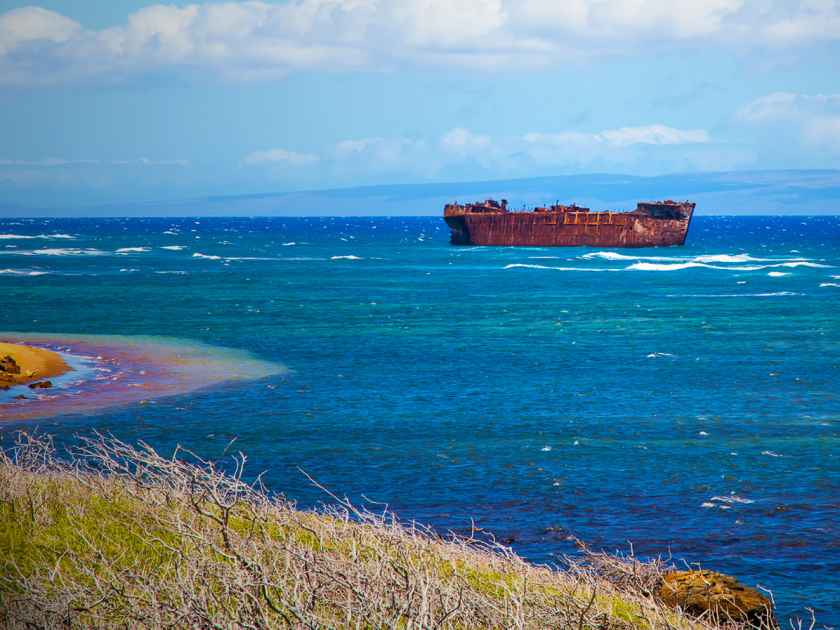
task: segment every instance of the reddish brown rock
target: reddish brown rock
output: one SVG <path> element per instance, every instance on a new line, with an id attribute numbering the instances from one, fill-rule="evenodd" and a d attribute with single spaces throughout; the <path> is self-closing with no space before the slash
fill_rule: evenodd
<path id="1" fill-rule="evenodd" d="M 31 389 L 43 389 L 50 388 L 53 386 L 51 381 L 47 380 L 29 384 L 28 387 Z"/>
<path id="2" fill-rule="evenodd" d="M 0 359 L 0 373 L 13 374 L 20 374 L 21 370 L 14 358 L 10 355 L 6 355 L 6 356 Z"/>
<path id="3" fill-rule="evenodd" d="M 755 589 L 742 585 L 734 577 L 707 570 L 675 571 L 666 574 L 659 590 L 659 595 L 663 602 L 672 607 L 681 609 L 690 614 L 715 621 L 747 623 L 756 628 L 777 627 L 771 601 Z"/>

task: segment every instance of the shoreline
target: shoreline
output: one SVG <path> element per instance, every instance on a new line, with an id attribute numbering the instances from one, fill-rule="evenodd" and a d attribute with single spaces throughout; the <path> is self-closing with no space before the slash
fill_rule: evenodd
<path id="1" fill-rule="evenodd" d="M 25 420 L 97 411 L 185 393 L 233 382 L 254 381 L 288 372 L 283 365 L 263 360 L 247 352 L 193 341 L 159 337 L 127 337 L 99 335 L 27 333 L 11 331 L 0 334 L 0 420 Z M 5 364 L 1 363 L 7 355 L 12 359 Z M 27 387 L 38 392 L 30 396 Z M 10 392 L 11 387 L 24 388 Z"/>
<path id="2" fill-rule="evenodd" d="M 0 342 L 0 389 L 4 390 L 21 385 L 36 385 L 40 383 L 48 383 L 48 379 L 60 376 L 72 370 L 57 352 L 34 346 L 23 344 L 4 342 Z"/>

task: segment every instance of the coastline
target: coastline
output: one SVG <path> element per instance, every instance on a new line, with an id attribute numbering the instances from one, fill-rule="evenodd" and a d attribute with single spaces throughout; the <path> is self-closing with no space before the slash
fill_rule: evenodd
<path id="1" fill-rule="evenodd" d="M 0 362 L 0 392 L 6 395 L 0 399 L 0 420 L 22 420 L 96 411 L 189 392 L 228 382 L 256 380 L 286 373 L 286 368 L 280 364 L 262 360 L 246 352 L 181 339 L 154 337 L 2 332 L 0 338 L 0 360 L 9 355 L 14 363 L 8 364 L 12 372 L 4 372 Z M 33 389 L 48 388 L 37 396 L 15 396 L 7 389 L 27 384 Z M 68 371 L 73 373 L 69 378 L 61 379 Z M 58 377 L 53 383 L 47 379 Z"/>
<path id="2" fill-rule="evenodd" d="M 53 351 L 34 346 L 4 342 L 0 342 L 0 389 L 6 389 L 19 385 L 34 385 L 38 383 L 44 383 L 46 379 L 63 375 L 71 369 L 60 355 Z"/>

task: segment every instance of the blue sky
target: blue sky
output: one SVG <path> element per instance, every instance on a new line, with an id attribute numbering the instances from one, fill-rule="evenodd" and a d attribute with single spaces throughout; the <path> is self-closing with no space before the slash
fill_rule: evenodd
<path id="1" fill-rule="evenodd" d="M 51 207 L 375 184 L 435 182 L 605 172 L 639 175 L 735 170 L 840 168 L 840 2 L 833 0 L 774 1 L 728 0 L 297 0 L 282 2 L 206 3 L 94 0 L 30 4 L 0 0 L 0 197 L 5 205 Z"/>

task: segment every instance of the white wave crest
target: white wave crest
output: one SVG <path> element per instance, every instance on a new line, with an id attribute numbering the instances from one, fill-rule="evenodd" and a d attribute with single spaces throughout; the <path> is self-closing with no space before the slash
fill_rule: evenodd
<path id="1" fill-rule="evenodd" d="M 348 260 L 355 261 L 362 260 L 362 258 L 358 256 L 352 255 L 339 255 L 337 256 L 333 256 L 329 259 L 332 260 Z"/>
<path id="2" fill-rule="evenodd" d="M 703 263 L 692 262 L 674 263 L 664 263 L 638 262 L 627 266 L 625 270 L 638 271 L 676 271 L 693 268 L 726 269 L 725 267 L 716 267 L 712 265 L 708 265 Z"/>
<path id="3" fill-rule="evenodd" d="M 162 246 L 160 249 L 172 251 L 180 251 L 186 248 L 186 246 L 178 245 L 171 245 L 167 246 Z"/>
<path id="4" fill-rule="evenodd" d="M 757 297 L 774 297 L 797 296 L 802 296 L 802 293 L 786 291 L 780 291 L 778 292 L 755 293 L 727 294 L 669 294 L 665 297 L 674 298 L 734 298 Z"/>
<path id="5" fill-rule="evenodd" d="M 829 287 L 840 288 L 840 283 L 828 282 L 823 282 L 825 283 L 820 283 L 819 286 L 821 288 L 827 288 Z"/>
<path id="6" fill-rule="evenodd" d="M 192 256 L 193 258 L 197 258 L 211 260 L 221 260 L 222 258 L 221 256 L 213 255 L 207 255 L 199 252 L 195 252 Z"/>
<path id="7" fill-rule="evenodd" d="M 0 240 L 22 240 L 41 239 L 45 240 L 56 239 L 75 239 L 73 235 L 57 233 L 58 234 L 19 235 L 21 234 L 7 233 L 9 234 L 0 234 Z"/>
<path id="8" fill-rule="evenodd" d="M 630 256 L 618 253 L 619 252 L 601 251 L 593 252 L 582 255 L 581 258 L 588 260 L 595 259 L 600 259 L 612 261 L 627 260 L 673 260 L 672 258 L 656 257 L 652 257 Z"/>
<path id="9" fill-rule="evenodd" d="M 719 254 L 703 255 L 695 257 L 692 261 L 704 263 L 733 263 L 756 262 L 770 262 L 785 259 L 777 259 L 759 258 L 753 257 L 748 254 L 743 253 L 741 254 L 732 255 L 726 254 Z"/>
<path id="10" fill-rule="evenodd" d="M 740 265 L 726 266 L 714 265 L 703 262 L 699 262 L 695 259 L 687 262 L 677 263 L 661 263 L 639 262 L 630 265 L 625 269 L 635 271 L 677 271 L 686 269 L 697 268 L 711 269 L 727 271 L 757 271 L 772 268 L 777 268 L 781 267 L 788 268 L 804 267 L 813 268 L 825 268 L 830 266 L 812 262 L 804 261 L 793 261 L 762 265 Z"/>
<path id="11" fill-rule="evenodd" d="M 770 277 L 783 277 L 791 275 L 791 273 L 789 272 L 770 271 L 767 275 Z"/>
<path id="12" fill-rule="evenodd" d="M 761 262 L 780 263 L 784 266 L 823 266 L 801 257 L 792 258 L 764 258 L 752 256 L 746 253 L 732 254 L 705 254 L 692 257 L 682 256 L 658 256 L 630 255 L 609 251 L 599 251 L 585 254 L 580 257 L 587 260 L 598 259 L 613 261 L 634 261 L 655 262 L 677 264 L 732 264 Z M 756 270 L 764 267 L 746 268 L 724 267 L 721 269 L 750 270 Z"/>
<path id="13" fill-rule="evenodd" d="M 802 260 L 798 260 L 794 261 L 786 262 L 776 265 L 771 265 L 769 266 L 782 267 L 788 267 L 793 268 L 797 267 L 818 268 L 831 268 L 833 265 L 828 265 Z"/>
<path id="14" fill-rule="evenodd" d="M 620 271 L 619 269 L 605 268 L 568 267 L 558 267 L 533 264 L 514 263 L 506 265 L 503 269 L 507 270 L 519 268 L 564 271 L 593 272 L 616 271 Z"/>
<path id="15" fill-rule="evenodd" d="M 39 276 L 48 274 L 50 272 L 42 271 L 27 270 L 11 269 L 0 269 L 0 274 L 4 275 L 27 276 Z"/>
<path id="16" fill-rule="evenodd" d="M 628 255 L 616 252 L 606 251 L 601 251 L 584 254 L 581 258 L 586 259 L 601 259 L 613 261 L 631 260 L 640 261 L 665 262 L 723 263 L 767 262 L 784 261 L 784 258 L 757 258 L 745 253 L 737 254 L 706 254 L 693 257 L 679 256 L 658 256 Z"/>
<path id="17" fill-rule="evenodd" d="M 122 254 L 139 253 L 147 252 L 151 249 L 147 247 L 126 247 L 124 248 L 120 248 L 114 251 L 118 254 Z"/>
<path id="18" fill-rule="evenodd" d="M 28 250 L 23 250 L 4 253 L 28 256 L 79 256 L 88 255 L 92 256 L 107 255 L 110 253 L 101 250 L 90 248 L 85 249 L 73 248 L 44 248 L 46 249 Z"/>
<path id="19" fill-rule="evenodd" d="M 750 504 L 756 501 L 746 498 L 740 497 L 737 495 L 733 494 L 726 496 L 715 496 L 709 499 L 712 501 L 716 501 L 720 503 L 731 504 Z"/>

